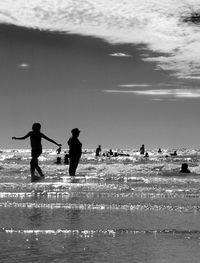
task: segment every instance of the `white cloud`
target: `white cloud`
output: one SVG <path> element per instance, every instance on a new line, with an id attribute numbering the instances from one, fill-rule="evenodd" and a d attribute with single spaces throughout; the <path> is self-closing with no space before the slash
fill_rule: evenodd
<path id="1" fill-rule="evenodd" d="M 159 99 L 155 98 L 157 99 L 150 99 L 153 101 L 164 101 L 164 99 Z"/>
<path id="2" fill-rule="evenodd" d="M 26 63 L 23 63 L 19 64 L 19 67 L 22 68 L 28 68 L 29 66 L 30 65 Z"/>
<path id="3" fill-rule="evenodd" d="M 161 87 L 175 87 L 180 85 L 180 83 L 164 83 L 148 84 L 145 83 L 141 84 L 122 84 L 118 85 L 118 87 L 129 88 L 135 88 L 139 87 L 143 88 L 148 87 L 152 87 L 152 86 L 160 88 Z"/>
<path id="4" fill-rule="evenodd" d="M 121 53 L 112 53 L 114 54 L 109 54 L 109 56 L 118 57 L 133 57 L 129 54 Z"/>
<path id="5" fill-rule="evenodd" d="M 199 0 L 180 0 L 176 1 L 172 0 L 94 0 L 29 0 L 4 0 L 0 2 L 0 23 L 11 23 L 16 25 L 53 31 L 60 31 L 68 33 L 75 33 L 100 37 L 112 43 L 119 43 L 144 44 L 151 51 L 163 54 L 161 55 L 141 58 L 145 61 L 157 63 L 157 69 L 170 70 L 176 78 L 196 79 L 200 79 L 200 54 L 199 50 L 200 36 L 200 25 L 189 22 L 185 23 L 184 18 L 190 16 L 192 12 L 199 12 Z"/>
<path id="6" fill-rule="evenodd" d="M 149 96 L 160 97 L 158 98 L 154 98 L 154 100 L 160 100 L 160 98 L 161 96 L 163 99 L 167 97 L 168 98 L 200 98 L 200 89 L 153 89 L 151 90 L 104 90 L 104 92 L 108 93 L 129 94 L 144 95 Z"/>
<path id="7" fill-rule="evenodd" d="M 129 88 L 136 87 L 149 87 L 153 85 L 147 84 L 122 84 L 117 86 L 122 87 Z"/>

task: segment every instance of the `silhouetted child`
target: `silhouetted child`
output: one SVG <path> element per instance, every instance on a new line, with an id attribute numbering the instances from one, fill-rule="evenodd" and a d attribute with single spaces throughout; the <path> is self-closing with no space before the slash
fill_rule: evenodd
<path id="1" fill-rule="evenodd" d="M 158 153 L 162 153 L 162 151 L 160 147 L 158 150 Z"/>
<path id="2" fill-rule="evenodd" d="M 43 138 L 55 144 L 59 147 L 63 145 L 57 143 L 53 140 L 47 137 L 47 136 L 40 132 L 41 128 L 41 124 L 39 123 L 34 123 L 32 126 L 32 131 L 28 132 L 27 135 L 26 135 L 22 137 L 12 137 L 12 139 L 19 140 L 23 140 L 29 137 L 30 137 L 31 149 L 31 156 L 32 158 L 30 163 L 31 179 L 32 182 L 37 181 L 40 177 L 36 176 L 35 175 L 35 170 L 38 172 L 41 177 L 43 177 L 44 177 L 44 174 L 43 174 L 41 169 L 38 164 L 38 158 L 41 154 L 42 152 L 42 148 L 41 139 Z"/>
<path id="3" fill-rule="evenodd" d="M 69 166 L 69 175 L 71 176 L 75 176 L 76 170 L 78 166 L 79 161 L 82 153 L 82 144 L 79 140 L 78 138 L 80 133 L 80 130 L 77 128 L 75 128 L 71 130 L 72 135 L 68 141 L 69 149 L 69 157 L 70 161 Z"/>
<path id="4" fill-rule="evenodd" d="M 96 149 L 96 151 L 95 156 L 98 157 L 100 156 L 101 150 L 101 145 L 99 145 Z"/>
<path id="5" fill-rule="evenodd" d="M 183 173 L 190 173 L 190 170 L 188 168 L 188 164 L 187 163 L 183 163 L 181 167 L 181 168 L 180 172 Z"/>
<path id="6" fill-rule="evenodd" d="M 142 154 L 142 156 L 145 152 L 145 147 L 143 143 L 142 146 L 140 148 L 140 154 Z"/>

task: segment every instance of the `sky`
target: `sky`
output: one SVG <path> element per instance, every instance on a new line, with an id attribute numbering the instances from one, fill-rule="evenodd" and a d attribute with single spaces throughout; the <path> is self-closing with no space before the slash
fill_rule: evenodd
<path id="1" fill-rule="evenodd" d="M 200 119 L 199 109 L 200 97 L 200 9 L 199 0 L 93 0 L 5 0 L 0 2 L 0 78 L 1 82 L 0 111 L 0 148 L 29 148 L 29 141 L 11 141 L 12 136 L 23 136 L 29 131 L 34 122 L 40 122 L 42 126 L 42 132 L 67 148 L 67 141 L 71 134 L 71 129 L 77 127 L 81 130 L 80 140 L 83 144 L 83 148 L 95 148 L 100 144 L 105 148 L 138 149 L 143 143 L 147 148 L 178 148 L 185 147 L 199 149 Z M 43 148 L 55 148 L 57 147 L 43 140 Z"/>

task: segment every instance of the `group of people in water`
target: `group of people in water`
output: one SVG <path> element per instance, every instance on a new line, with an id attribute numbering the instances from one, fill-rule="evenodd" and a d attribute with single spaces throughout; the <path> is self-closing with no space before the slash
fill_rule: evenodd
<path id="1" fill-rule="evenodd" d="M 31 180 L 33 182 L 37 181 L 45 177 L 38 163 L 38 159 L 42 152 L 42 144 L 41 142 L 43 138 L 50 142 L 58 146 L 57 154 L 60 154 L 62 144 L 58 143 L 51 139 L 41 132 L 41 123 L 34 123 L 32 126 L 32 131 L 28 132 L 25 136 L 21 137 L 12 137 L 13 140 L 22 140 L 30 138 L 31 150 L 31 160 L 30 164 Z M 82 144 L 78 139 L 80 132 L 79 128 L 75 128 L 71 130 L 71 136 L 68 141 L 69 151 L 66 158 L 69 158 L 69 175 L 74 177 L 76 172 L 77 167 L 82 154 Z M 185 173 L 190 173 L 187 163 L 183 163 L 180 172 Z M 145 148 L 144 143 L 140 148 L 140 154 L 145 157 L 149 157 L 148 152 L 145 153 Z M 98 157 L 101 155 L 101 145 L 99 145 L 95 152 L 95 156 Z M 111 150 L 104 156 L 116 156 L 121 155 L 115 153 Z M 174 153 L 169 154 L 172 156 L 177 156 L 177 152 L 175 150 Z M 163 153 L 159 147 L 158 153 Z M 35 173 L 36 170 L 40 176 L 37 176 Z M 68 160 L 66 163 L 68 164 Z"/>
<path id="2" fill-rule="evenodd" d="M 190 170 L 188 169 L 188 165 L 187 163 L 183 163 L 181 166 L 180 174 L 181 173 L 190 173 Z M 140 154 L 143 155 L 145 156 L 143 157 L 149 157 L 149 155 L 147 151 L 145 154 L 145 147 L 143 143 L 142 146 L 140 148 Z M 170 153 L 170 156 L 176 156 L 178 155 L 176 150 L 172 153 Z M 158 151 L 159 154 L 163 153 L 162 152 L 161 148 L 159 148 Z M 169 157 L 167 154 L 165 157 Z"/>
<path id="3" fill-rule="evenodd" d="M 149 156 L 148 152 L 145 152 L 145 147 L 143 143 L 142 146 L 140 148 L 140 154 L 143 155 L 145 156 L 143 157 L 149 157 Z M 177 151 L 176 150 L 172 153 L 170 153 L 170 156 L 177 156 Z M 162 152 L 161 148 L 159 148 L 158 151 L 159 154 L 163 153 Z M 167 154 L 165 157 L 169 157 Z"/>
<path id="4" fill-rule="evenodd" d="M 40 167 L 39 168 L 38 160 L 39 156 L 42 154 L 42 142 L 41 144 L 42 139 L 45 139 L 50 142 L 58 146 L 60 148 L 56 151 L 61 151 L 61 148 L 62 144 L 56 142 L 45 135 L 45 134 L 41 133 L 41 124 L 39 123 L 34 123 L 32 126 L 32 131 L 28 132 L 25 136 L 21 137 L 12 137 L 13 140 L 23 140 L 29 138 L 30 138 L 31 150 L 31 160 L 30 165 L 31 177 L 31 181 L 34 182 L 39 180 L 44 177 L 44 175 Z M 69 151 L 69 160 L 70 158 L 69 167 L 69 175 L 73 177 L 75 176 L 76 171 L 82 152 L 82 144 L 78 139 L 80 132 L 79 128 L 75 128 L 71 130 L 72 135 L 69 139 L 68 141 Z M 40 176 L 37 176 L 35 173 L 36 170 Z"/>

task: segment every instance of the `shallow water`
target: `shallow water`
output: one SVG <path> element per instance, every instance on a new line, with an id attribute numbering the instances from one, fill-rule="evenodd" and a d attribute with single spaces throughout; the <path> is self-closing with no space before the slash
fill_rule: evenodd
<path id="1" fill-rule="evenodd" d="M 97 262 L 129 262 L 144 263 L 199 262 L 200 248 L 200 172 L 197 152 L 185 152 L 180 157 L 167 159 L 152 153 L 151 157 L 147 160 L 133 154 L 128 158 L 103 158 L 96 160 L 91 153 L 82 157 L 78 170 L 78 175 L 74 181 L 69 178 L 66 165 L 55 165 L 56 155 L 51 151 L 45 152 L 40 162 L 46 176 L 44 180 L 36 183 L 30 183 L 29 167 L 30 155 L 29 151 L 11 152 L 13 151 L 2 152 L 0 169 L 0 262 Z M 178 173 L 181 163 L 188 161 L 192 173 L 187 175 Z"/>

